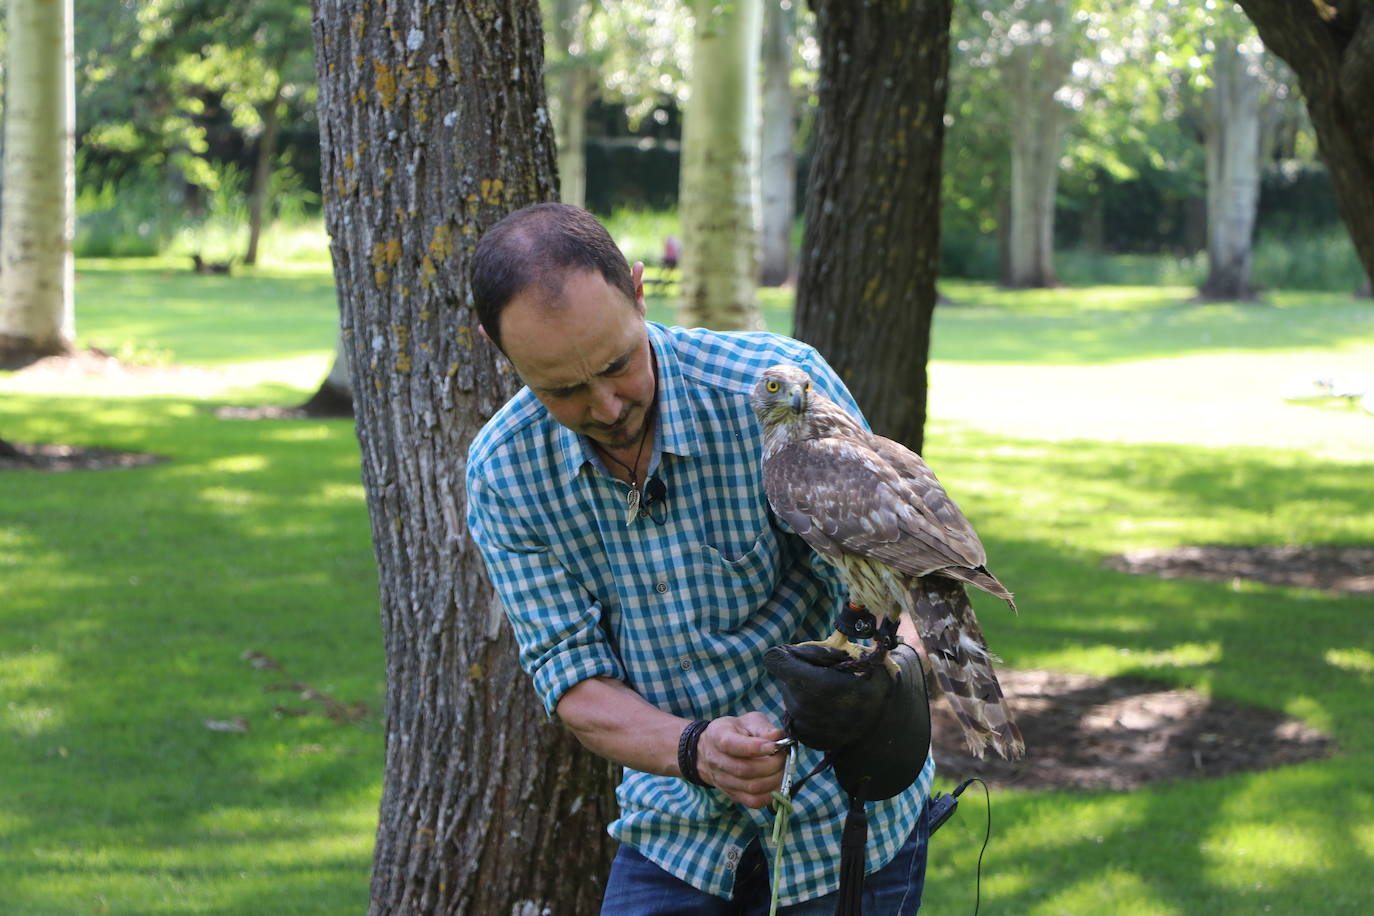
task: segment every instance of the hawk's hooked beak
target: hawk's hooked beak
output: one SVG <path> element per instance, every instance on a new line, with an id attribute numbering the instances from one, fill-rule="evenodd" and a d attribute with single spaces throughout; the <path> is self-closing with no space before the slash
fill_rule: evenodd
<path id="1" fill-rule="evenodd" d="M 806 404 L 806 393 L 801 386 L 794 386 L 791 391 L 790 405 L 793 411 L 798 414 L 804 411 Z"/>

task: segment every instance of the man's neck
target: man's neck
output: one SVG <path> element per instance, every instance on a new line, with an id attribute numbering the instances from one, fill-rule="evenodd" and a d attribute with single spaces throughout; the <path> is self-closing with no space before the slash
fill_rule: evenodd
<path id="1" fill-rule="evenodd" d="M 647 419 L 641 437 L 633 443 L 622 448 L 613 448 L 592 440 L 592 446 L 602 460 L 603 465 L 616 478 L 630 485 L 641 485 L 647 478 L 652 459 L 654 436 L 654 424 Z M 626 468 L 633 468 L 633 473 Z"/>

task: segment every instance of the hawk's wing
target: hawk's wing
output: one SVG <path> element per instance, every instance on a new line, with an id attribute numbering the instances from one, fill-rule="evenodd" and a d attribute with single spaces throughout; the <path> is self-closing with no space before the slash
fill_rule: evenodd
<path id="1" fill-rule="evenodd" d="M 966 519 L 919 457 L 892 441 L 869 435 L 866 441 L 846 436 L 797 441 L 764 460 L 764 483 L 770 504 L 814 549 L 833 560 L 843 552 L 878 559 L 907 574 L 920 577 L 945 567 L 980 567 L 987 561 L 983 546 Z"/>

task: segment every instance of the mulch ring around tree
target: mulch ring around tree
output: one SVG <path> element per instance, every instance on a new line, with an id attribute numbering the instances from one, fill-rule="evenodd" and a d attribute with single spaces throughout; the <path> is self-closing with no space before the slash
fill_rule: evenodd
<path id="1" fill-rule="evenodd" d="M 1103 678 L 1039 670 L 998 670 L 1006 698 L 1025 739 L 1028 753 L 1023 761 L 1008 763 L 989 751 L 981 761 L 968 754 L 953 714 L 944 698 L 932 698 L 933 751 L 939 774 L 955 781 L 978 775 L 991 785 L 1011 788 L 1128 791 L 1151 783 L 1214 777 L 1229 773 L 1261 770 L 1329 756 L 1337 750 L 1333 740 L 1315 729 L 1273 711 L 1206 697 L 1200 693 L 1133 677 Z"/>
<path id="2" fill-rule="evenodd" d="M 167 462 L 166 457 L 153 454 L 55 444 L 0 443 L 0 471 L 46 471 L 51 472 L 97 470 L 143 466 Z"/>
<path id="3" fill-rule="evenodd" d="M 1261 770 L 1328 756 L 1336 752 L 1335 741 L 1310 726 L 1273 711 L 1206 697 L 1199 693 L 1135 677 L 1102 678 L 1037 670 L 998 672 L 1009 705 L 1026 739 L 1027 758 L 1013 765 L 990 753 L 980 761 L 968 753 L 949 705 L 939 697 L 932 701 L 933 747 L 938 769 L 953 780 L 978 775 L 994 785 L 1032 789 L 1129 790 L 1149 783 L 1211 777 L 1236 772 Z M 1133 574 L 1222 581 L 1251 580 L 1274 586 L 1312 588 L 1339 594 L 1374 594 L 1374 549 L 1336 546 L 1248 546 L 1212 545 L 1160 550 L 1139 550 L 1105 559 L 1106 567 Z"/>

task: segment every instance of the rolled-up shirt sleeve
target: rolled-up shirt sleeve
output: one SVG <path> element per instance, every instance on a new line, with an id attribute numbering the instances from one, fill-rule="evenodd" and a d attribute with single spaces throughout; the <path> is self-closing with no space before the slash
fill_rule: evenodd
<path id="1" fill-rule="evenodd" d="M 624 680 L 624 671 L 609 643 L 602 625 L 602 605 L 585 590 L 528 522 L 527 515 L 470 469 L 467 482 L 469 529 L 483 556 L 488 573 L 505 610 L 519 648 L 519 664 L 530 677 L 550 716 L 561 698 L 574 684 L 599 675 Z"/>

